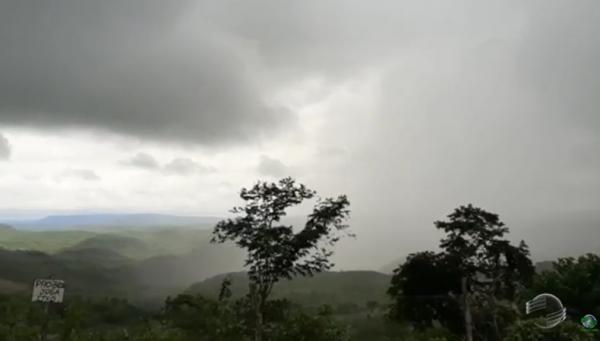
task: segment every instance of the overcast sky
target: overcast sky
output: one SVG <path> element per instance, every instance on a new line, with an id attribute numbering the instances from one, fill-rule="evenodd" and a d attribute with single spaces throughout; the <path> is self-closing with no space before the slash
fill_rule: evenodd
<path id="1" fill-rule="evenodd" d="M 438 244 L 432 221 L 443 217 L 458 205 L 470 202 L 500 214 L 519 235 L 519 224 L 546 213 L 592 211 L 600 208 L 600 3 L 596 0 L 562 1 L 313 1 L 264 1 L 62 0 L 52 1 L 7 0 L 0 2 L 0 216 L 9 217 L 78 212 L 152 212 L 200 215 L 224 215 L 236 202 L 239 189 L 260 179 L 273 180 L 289 174 L 326 195 L 348 194 L 352 204 L 353 227 L 359 238 L 341 248 L 342 255 L 377 249 L 374 259 L 381 261 Z"/>

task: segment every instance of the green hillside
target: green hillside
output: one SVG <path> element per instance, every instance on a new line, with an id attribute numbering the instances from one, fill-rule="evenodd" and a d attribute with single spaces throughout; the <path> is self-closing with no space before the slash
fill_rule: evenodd
<path id="1" fill-rule="evenodd" d="M 0 249 L 0 268 L 2 272 L 0 276 L 1 280 L 10 282 L 24 288 L 30 288 L 31 283 L 37 278 L 46 278 L 51 275 L 64 280 L 68 283 L 69 293 L 74 295 L 99 296 L 124 292 L 125 287 L 135 283 L 127 273 L 120 271 L 108 270 L 104 267 L 80 260 L 75 260 L 57 257 L 37 251 L 15 251 Z"/>
<path id="2" fill-rule="evenodd" d="M 89 297 L 112 296 L 126 298 L 139 305 L 150 307 L 159 307 L 167 295 L 175 295 L 186 290 L 216 297 L 225 273 L 232 273 L 234 294 L 239 297 L 247 293 L 247 279 L 244 273 L 235 273 L 242 269 L 244 255 L 240 249 L 230 244 L 210 244 L 210 230 L 186 228 L 114 229 L 103 231 L 27 231 L 7 228 L 0 229 L 0 286 L 0 293 L 28 292 L 34 279 L 52 275 L 67 282 L 67 297 L 81 295 Z M 283 297 L 307 306 L 314 306 L 326 303 L 338 307 L 351 305 L 364 307 L 367 301 L 384 302 L 390 276 L 377 272 L 361 271 L 323 273 L 311 278 L 300 278 L 279 283 L 274 293 L 275 297 Z"/>
<path id="3" fill-rule="evenodd" d="M 273 298 L 286 298 L 297 303 L 308 306 L 326 304 L 337 306 L 345 304 L 352 304 L 363 306 L 370 301 L 381 303 L 388 301 L 385 293 L 389 285 L 391 276 L 373 271 L 345 271 L 343 272 L 329 272 L 317 274 L 313 277 L 301 277 L 290 280 L 284 280 L 276 285 L 273 292 Z M 193 285 L 187 290 L 188 293 L 201 294 L 211 297 L 217 297 L 223 278 L 229 277 L 232 281 L 231 289 L 234 297 L 240 297 L 248 293 L 248 281 L 245 273 L 231 273 L 214 277 Z"/>
<path id="4" fill-rule="evenodd" d="M 217 294 L 224 276 L 219 274 L 232 273 L 234 295 L 241 296 L 247 292 L 247 279 L 244 273 L 234 273 L 242 269 L 243 253 L 235 246 L 228 244 L 214 245 L 209 242 L 210 231 L 186 228 L 134 229 L 113 230 L 109 232 L 73 231 L 23 231 L 8 229 L 0 230 L 0 281 L 0 294 L 29 289 L 34 278 L 46 277 L 51 274 L 68 282 L 68 295 L 81 294 L 88 296 L 110 296 L 125 297 L 139 303 L 156 305 L 162 303 L 164 297 L 182 292 L 187 288 L 192 292 L 202 293 L 212 297 Z M 275 297 L 283 297 L 305 305 L 317 305 L 326 303 L 336 306 L 346 304 L 364 305 L 368 301 L 385 302 L 385 291 L 389 283 L 389 275 L 369 271 L 326 272 L 311 278 L 300 278 L 279 283 L 274 293 Z"/>
<path id="5" fill-rule="evenodd" d="M 142 259 L 152 255 L 149 246 L 143 241 L 137 238 L 127 236 L 112 234 L 101 234 L 86 239 L 68 248 L 66 248 L 62 251 L 100 250 L 106 252 L 111 252 L 116 253 L 122 256 L 137 259 Z"/>
<path id="6" fill-rule="evenodd" d="M 110 249 L 96 248 L 91 248 L 83 249 L 74 248 L 70 249 L 66 249 L 54 254 L 55 258 L 72 263 L 86 264 L 109 269 L 127 265 L 133 263 L 134 260 Z"/>
<path id="7" fill-rule="evenodd" d="M 114 229 L 101 232 L 97 231 L 60 230 L 31 231 L 17 230 L 7 227 L 0 227 L 0 247 L 9 250 L 33 250 L 52 254 L 70 250 L 96 249 L 116 252 L 128 258 L 143 259 L 161 255 L 178 255 L 188 253 L 199 245 L 208 241 L 210 231 L 203 229 L 182 228 L 138 229 L 124 227 L 120 229 Z"/>
<path id="8" fill-rule="evenodd" d="M 180 255 L 188 253 L 195 249 L 200 245 L 204 245 L 209 242 L 211 229 L 198 229 L 174 227 L 172 228 L 164 228 L 148 230 L 133 229 L 117 231 L 113 231 L 112 234 L 116 234 L 120 236 L 134 238 L 142 242 L 146 245 L 148 254 L 145 256 L 170 255 Z"/>
<path id="9" fill-rule="evenodd" d="M 32 250 L 53 253 L 65 248 L 71 247 L 87 239 L 97 235 L 96 233 L 87 231 L 26 231 L 10 229 L 0 229 L 0 248 L 11 250 Z"/>
<path id="10" fill-rule="evenodd" d="M 67 295 L 102 296 L 124 297 L 143 305 L 154 305 L 161 304 L 166 296 L 177 294 L 194 283 L 221 273 L 239 270 L 242 263 L 242 257 L 238 249 L 230 245 L 210 245 L 207 231 L 194 229 L 174 228 L 172 229 L 126 230 L 103 233 L 83 231 L 48 231 L 38 232 L 7 229 L 0 232 L 0 293 L 7 293 L 30 290 L 31 283 L 36 278 L 42 278 L 50 275 L 67 281 L 68 285 Z"/>

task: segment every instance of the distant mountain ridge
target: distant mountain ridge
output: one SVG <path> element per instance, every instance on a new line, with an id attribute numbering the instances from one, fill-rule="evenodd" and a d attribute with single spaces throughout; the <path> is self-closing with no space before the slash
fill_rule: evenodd
<path id="1" fill-rule="evenodd" d="M 0 223 L 0 231 L 14 231 L 15 229 L 11 226 L 7 224 Z"/>
<path id="2" fill-rule="evenodd" d="M 217 223 L 221 218 L 216 217 L 194 216 L 181 216 L 161 214 L 154 214 L 142 213 L 140 214 L 93 214 L 71 215 L 52 215 L 41 219 L 33 220 L 16 220 L 0 222 L 7 224 L 16 228 L 27 229 L 62 229 L 85 228 L 97 227 L 101 228 L 106 227 L 117 227 L 121 226 L 134 227 L 155 227 L 168 226 L 172 227 L 195 226 L 211 226 Z"/>

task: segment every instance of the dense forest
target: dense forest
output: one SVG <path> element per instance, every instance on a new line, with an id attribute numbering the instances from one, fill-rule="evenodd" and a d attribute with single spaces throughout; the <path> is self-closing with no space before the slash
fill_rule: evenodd
<path id="1" fill-rule="evenodd" d="M 600 315 L 600 256 L 591 253 L 537 264 L 532 263 L 526 241 L 514 244 L 507 239 L 510 232 L 498 215 L 470 204 L 458 207 L 443 220 L 434 222 L 433 227 L 445 233 L 438 250 L 427 250 L 411 254 L 389 274 L 372 271 L 334 271 L 331 259 L 335 244 L 344 238 L 354 236 L 347 222 L 350 212 L 350 202 L 346 196 L 319 198 L 316 192 L 290 178 L 274 183 L 261 182 L 239 193 L 245 205 L 233 208 L 234 217 L 220 221 L 211 229 L 152 229 L 132 231 L 61 231 L 25 232 L 6 226 L 0 226 L 0 340 L 13 341 L 44 340 L 130 340 L 165 341 L 204 340 L 255 341 L 300 340 L 323 341 L 364 340 L 595 340 L 600 335 L 581 326 L 578 319 L 587 314 Z M 525 303 L 541 293 L 551 293 L 560 298 L 567 309 L 567 320 L 550 329 L 540 329 L 538 319 L 525 314 Z M 68 286 L 63 303 L 31 302 L 30 290 L 33 280 L 48 275 L 65 280 Z M 287 209 L 312 199 L 317 200 L 303 227 L 281 224 Z"/>

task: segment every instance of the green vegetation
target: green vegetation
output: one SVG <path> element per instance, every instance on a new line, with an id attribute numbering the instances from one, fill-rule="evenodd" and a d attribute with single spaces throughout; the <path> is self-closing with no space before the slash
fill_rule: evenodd
<path id="1" fill-rule="evenodd" d="M 303 228 L 295 232 L 292 226 L 282 225 L 279 220 L 286 215 L 286 210 L 316 196 L 316 192 L 290 178 L 285 178 L 276 183 L 259 182 L 249 189 L 243 188 L 240 194 L 241 199 L 245 201 L 245 206 L 234 207 L 231 212 L 238 215 L 235 219 L 229 219 L 219 222 L 214 229 L 212 241 L 220 243 L 231 241 L 246 252 L 245 266 L 248 267 L 248 282 L 249 286 L 248 301 L 252 309 L 253 340 L 260 341 L 269 337 L 269 331 L 265 329 L 269 324 L 264 320 L 268 301 L 276 284 L 283 279 L 289 279 L 299 276 L 309 276 L 329 270 L 332 265 L 329 259 L 333 252 L 328 249 L 341 239 L 337 232 L 344 231 L 348 226 L 344 224 L 349 214 L 349 202 L 344 194 L 334 198 L 319 199 Z"/>
<path id="2" fill-rule="evenodd" d="M 317 274 L 311 277 L 300 277 L 289 280 L 283 280 L 274 287 L 272 295 L 274 299 L 286 299 L 308 307 L 326 304 L 346 311 L 362 311 L 368 302 L 374 302 L 381 306 L 387 305 L 389 300 L 385 293 L 390 282 L 392 276 L 372 271 L 348 271 L 344 272 L 326 272 Z M 233 273 L 225 275 L 219 275 L 193 285 L 185 293 L 198 294 L 208 297 L 213 297 L 217 295 L 223 280 L 228 278 L 232 281 L 231 290 L 234 298 L 242 298 L 248 291 L 248 280 L 245 273 Z"/>
<path id="3" fill-rule="evenodd" d="M 37 341 L 47 325 L 48 340 L 72 341 L 113 340 L 154 341 L 242 341 L 257 340 L 280 341 L 304 340 L 319 341 L 456 341 L 468 339 L 470 329 L 473 340 L 498 341 L 594 340 L 600 335 L 581 328 L 576 321 L 586 313 L 600 315 L 600 255 L 590 254 L 532 265 L 525 242 L 513 245 L 505 237 L 508 231 L 497 215 L 469 205 L 459 207 L 445 220 L 434 225 L 445 232 L 439 252 L 425 251 L 399 258 L 392 275 L 371 271 L 329 271 L 330 248 L 338 239 L 337 232 L 344 232 L 348 201 L 344 196 L 319 202 L 302 229 L 278 224 L 286 209 L 315 194 L 289 178 L 274 184 L 260 183 L 241 194 L 247 205 L 237 209 L 238 217 L 218 223 L 214 232 L 217 241 L 235 241 L 227 244 L 212 244 L 210 231 L 185 228 L 107 231 L 21 231 L 0 225 L 0 341 Z M 568 320 L 550 330 L 541 330 L 522 310 L 525 302 L 543 291 L 559 296 L 567 308 Z M 51 274 L 67 282 L 65 302 L 51 305 L 46 315 L 43 303 L 29 301 L 32 280 Z M 245 258 L 248 272 L 239 272 Z"/>
<path id="4" fill-rule="evenodd" d="M 576 258 L 563 258 L 554 263 L 552 270 L 544 271 L 535 278 L 532 288 L 532 292 L 550 292 L 560 297 L 563 303 L 569 308 L 569 312 L 576 316 L 582 316 L 586 314 L 593 314 L 600 317 L 600 255 L 588 254 Z"/>
<path id="5" fill-rule="evenodd" d="M 182 228 L 178 227 L 168 228 L 159 228 L 144 230 L 124 227 L 120 229 L 115 228 L 104 231 L 35 231 L 17 230 L 10 228 L 0 229 L 0 248 L 11 250 L 33 250 L 52 254 L 62 252 L 66 250 L 97 249 L 108 250 L 119 253 L 123 256 L 136 259 L 142 259 L 160 255 L 177 255 L 189 252 L 210 238 L 210 231 L 205 229 Z"/>
<path id="6" fill-rule="evenodd" d="M 509 241 L 503 238 L 508 230 L 496 214 L 469 205 L 460 207 L 448 216 L 449 220 L 435 222 L 436 227 L 447 234 L 440 244 L 441 253 L 425 252 L 417 253 L 409 256 L 406 262 L 395 271 L 391 286 L 388 292 L 394 301 L 391 311 L 391 317 L 400 320 L 407 319 L 420 329 L 431 328 L 436 321 L 457 334 L 466 334 L 468 339 L 502 340 L 505 328 L 517 320 L 517 312 L 511 305 L 526 286 L 531 284 L 534 268 L 529 258 L 528 246 L 522 241 L 518 246 L 511 245 Z"/>
<path id="7" fill-rule="evenodd" d="M 4 230 L 0 229 L 0 248 L 11 250 L 32 250 L 50 253 L 56 252 L 75 245 L 87 239 L 96 235 L 96 233 L 87 231 L 34 231 L 8 230 Z"/>
<path id="8" fill-rule="evenodd" d="M 584 331 L 576 322 L 568 321 L 563 322 L 558 326 L 550 330 L 543 330 L 536 326 L 535 321 L 529 320 L 528 321 L 518 322 L 509 328 L 507 332 L 506 341 L 517 341 L 587 341 L 596 340 L 595 335 L 589 332 Z"/>
<path id="9" fill-rule="evenodd" d="M 165 296 L 180 292 L 193 283 L 218 274 L 224 271 L 232 271 L 240 268 L 240 255 L 230 245 L 214 246 L 209 243 L 210 235 L 208 231 L 176 228 L 172 230 L 154 229 L 149 231 L 127 230 L 116 233 L 96 233 L 76 231 L 8 231 L 0 237 L 10 234 L 10 240 L 0 239 L 5 245 L 26 245 L 32 241 L 36 247 L 31 250 L 0 248 L 0 293 L 24 292 L 29 290 L 34 279 L 51 275 L 67 280 L 69 293 L 97 297 L 113 296 L 127 298 L 140 305 L 157 307 L 163 302 Z M 68 246 L 54 251 L 55 246 L 60 244 Z M 54 252 L 42 252 L 51 248 Z M 89 238 L 81 240 L 85 235 Z"/>

